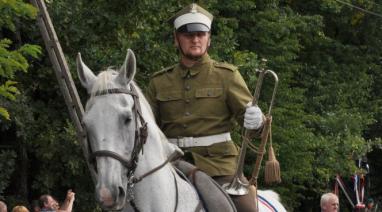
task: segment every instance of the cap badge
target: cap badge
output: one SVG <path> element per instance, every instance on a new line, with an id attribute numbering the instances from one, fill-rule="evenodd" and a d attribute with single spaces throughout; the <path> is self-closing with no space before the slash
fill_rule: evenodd
<path id="1" fill-rule="evenodd" d="M 192 6 L 191 11 L 189 12 L 193 13 L 197 13 L 197 5 L 193 3 Z"/>

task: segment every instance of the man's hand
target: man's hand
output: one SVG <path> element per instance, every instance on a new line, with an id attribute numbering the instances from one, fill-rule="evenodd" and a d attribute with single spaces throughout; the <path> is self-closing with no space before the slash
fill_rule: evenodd
<path id="1" fill-rule="evenodd" d="M 75 193 L 71 191 L 73 190 L 69 189 L 67 192 L 66 199 L 69 201 L 74 201 L 75 197 Z"/>
<path id="2" fill-rule="evenodd" d="M 57 212 L 71 212 L 73 207 L 74 199 L 75 201 L 75 194 L 70 188 L 67 192 L 67 194 L 65 200 L 63 204 Z"/>
<path id="3" fill-rule="evenodd" d="M 251 102 L 249 102 L 244 115 L 244 127 L 247 129 L 252 130 L 256 130 L 260 128 L 263 124 L 263 114 L 260 108 L 257 105 L 252 107 Z"/>

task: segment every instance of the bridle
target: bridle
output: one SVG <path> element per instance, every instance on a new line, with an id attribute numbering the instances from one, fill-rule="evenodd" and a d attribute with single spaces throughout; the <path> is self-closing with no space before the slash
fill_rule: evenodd
<path id="1" fill-rule="evenodd" d="M 126 167 L 128 171 L 127 176 L 128 181 L 127 186 L 127 199 L 131 204 L 135 211 L 139 211 L 134 202 L 134 198 L 133 189 L 136 183 L 140 182 L 144 178 L 152 174 L 157 171 L 163 167 L 168 163 L 182 156 L 178 151 L 174 151 L 164 162 L 142 175 L 138 177 L 134 176 L 135 171 L 137 167 L 140 152 L 143 151 L 143 147 L 146 142 L 148 134 L 147 126 L 147 122 L 143 119 L 142 111 L 140 106 L 138 93 L 134 86 L 130 85 L 130 90 L 123 88 L 119 88 L 107 89 L 96 92 L 95 96 L 99 96 L 111 94 L 126 94 L 131 95 L 134 101 L 133 112 L 135 115 L 135 124 L 136 128 L 135 133 L 133 150 L 132 151 L 131 158 L 127 159 L 119 154 L 108 150 L 104 150 L 90 151 L 89 163 L 94 166 L 96 166 L 96 157 L 110 157 L 119 161 L 122 165 Z"/>
<path id="2" fill-rule="evenodd" d="M 106 150 L 101 150 L 95 151 L 90 153 L 90 163 L 94 165 L 96 157 L 109 157 L 113 158 L 117 160 L 129 170 L 127 174 L 128 179 L 131 179 L 134 174 L 135 170 L 137 166 L 139 153 L 143 150 L 143 146 L 146 142 L 148 133 L 147 128 L 147 124 L 144 119 L 142 115 L 142 111 L 139 102 L 138 94 L 134 87 L 135 86 L 130 86 L 130 90 L 123 88 L 116 88 L 103 90 L 96 92 L 95 96 L 101 96 L 111 94 L 126 94 L 131 95 L 134 101 L 133 112 L 135 115 L 135 125 L 140 127 L 135 129 L 134 145 L 130 159 L 126 159 L 126 158 L 112 151 Z"/>

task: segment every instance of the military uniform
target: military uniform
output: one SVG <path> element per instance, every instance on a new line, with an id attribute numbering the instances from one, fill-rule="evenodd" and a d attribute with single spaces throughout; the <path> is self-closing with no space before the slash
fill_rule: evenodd
<path id="1" fill-rule="evenodd" d="M 190 36 L 198 36 L 194 33 L 204 32 L 210 33 L 213 15 L 193 2 L 178 12 L 169 20 L 174 26 L 176 43 L 183 59 L 188 62 L 192 59 L 192 64 L 187 67 L 181 63 L 174 65 L 156 73 L 151 78 L 147 91 L 147 98 L 153 110 L 158 125 L 171 142 L 186 150 L 191 151 L 196 167 L 213 177 L 220 185 L 232 182 L 233 177 L 236 170 L 239 151 L 237 146 L 233 143 L 230 134 L 236 123 L 243 124 L 244 115 L 247 103 L 251 101 L 252 97 L 241 75 L 235 66 L 225 63 L 217 62 L 211 59 L 207 53 L 208 46 L 200 58 L 191 57 L 185 53 L 177 33 L 191 33 Z M 247 195 L 231 196 L 238 212 L 255 212 L 257 207 L 255 201 L 255 192 L 252 187 Z M 256 116 L 250 115 L 251 120 L 246 116 L 246 124 L 253 123 L 254 118 L 261 121 L 262 114 L 259 108 Z M 246 178 L 242 175 L 241 180 L 246 183 Z M 189 44 L 187 40 L 183 40 L 184 44 Z M 200 45 L 210 45 L 204 42 Z"/>
<path id="2" fill-rule="evenodd" d="M 208 55 L 204 55 L 196 65 L 191 68 L 187 68 L 180 64 L 165 69 L 154 74 L 149 84 L 147 92 L 147 97 L 152 108 L 158 124 L 164 133 L 168 138 L 197 137 L 195 138 L 221 134 L 229 132 L 234 128 L 236 121 L 243 124 L 243 115 L 245 111 L 246 104 L 251 101 L 252 97 L 244 81 L 236 67 L 230 64 L 217 62 L 211 59 Z M 197 167 L 211 176 L 232 175 L 235 173 L 238 149 L 234 143 L 230 140 L 226 139 L 214 144 L 207 146 L 190 147 L 189 149 L 192 153 Z"/>

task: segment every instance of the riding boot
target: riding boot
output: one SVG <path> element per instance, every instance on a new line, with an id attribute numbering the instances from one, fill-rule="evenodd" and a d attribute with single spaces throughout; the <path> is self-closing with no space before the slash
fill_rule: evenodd
<path id="1" fill-rule="evenodd" d="M 250 186 L 249 191 L 249 193 L 245 195 L 230 195 L 232 200 L 234 203 L 238 212 L 257 212 L 257 208 L 256 193 L 256 189 L 254 186 Z M 218 184 L 222 185 L 226 183 L 231 183 L 234 176 L 214 176 L 213 178 Z M 243 182 L 248 183 L 248 180 L 243 176 L 239 179 Z"/>

